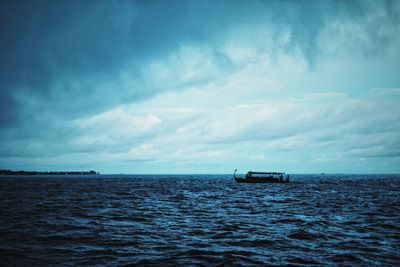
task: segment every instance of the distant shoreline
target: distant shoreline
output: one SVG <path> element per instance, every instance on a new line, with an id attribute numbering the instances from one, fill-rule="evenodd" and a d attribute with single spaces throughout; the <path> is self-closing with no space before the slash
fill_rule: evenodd
<path id="1" fill-rule="evenodd" d="M 100 173 L 93 170 L 87 171 L 25 171 L 23 170 L 15 171 L 3 169 L 0 169 L 0 175 L 96 175 L 100 174 Z"/>

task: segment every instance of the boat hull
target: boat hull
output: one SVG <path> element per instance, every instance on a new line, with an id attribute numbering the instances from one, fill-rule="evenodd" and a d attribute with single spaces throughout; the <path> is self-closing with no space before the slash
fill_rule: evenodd
<path id="1" fill-rule="evenodd" d="M 286 180 L 273 179 L 273 178 L 268 179 L 264 179 L 248 178 L 241 178 L 235 177 L 235 181 L 239 183 L 288 183 L 288 181 Z"/>

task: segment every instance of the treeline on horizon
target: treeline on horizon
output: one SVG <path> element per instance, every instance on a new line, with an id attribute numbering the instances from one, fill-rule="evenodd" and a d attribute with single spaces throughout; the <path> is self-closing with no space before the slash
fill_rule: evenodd
<path id="1" fill-rule="evenodd" d="M 6 169 L 0 169 L 0 175 L 95 175 L 100 173 L 93 170 L 87 171 L 23 171 L 25 170 L 14 171 Z"/>

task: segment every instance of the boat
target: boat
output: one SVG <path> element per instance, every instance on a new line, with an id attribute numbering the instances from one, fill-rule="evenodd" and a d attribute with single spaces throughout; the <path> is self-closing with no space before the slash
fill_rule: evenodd
<path id="1" fill-rule="evenodd" d="M 235 169 L 234 174 L 234 178 L 236 182 L 241 183 L 288 183 L 289 181 L 289 175 L 282 172 L 256 172 L 250 171 L 244 176 L 246 177 L 237 177 L 236 174 L 237 169 Z"/>

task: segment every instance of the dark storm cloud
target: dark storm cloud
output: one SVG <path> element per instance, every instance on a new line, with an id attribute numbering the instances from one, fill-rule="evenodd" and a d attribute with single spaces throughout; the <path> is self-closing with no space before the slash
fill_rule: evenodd
<path id="1" fill-rule="evenodd" d="M 0 57 L 1 61 L 0 84 L 0 126 L 6 126 L 18 121 L 23 115 L 21 110 L 25 109 L 25 115 L 30 113 L 23 98 L 32 98 L 36 103 L 34 112 L 50 109 L 61 116 L 82 115 L 107 108 L 118 103 L 142 99 L 158 93 L 159 89 L 143 86 L 141 74 L 142 68 L 154 59 L 162 59 L 183 45 L 208 45 L 218 50 L 219 44 L 240 25 L 262 25 L 272 27 L 277 38 L 285 32 L 290 34 L 289 41 L 283 45 L 286 52 L 299 49 L 310 64 L 314 64 L 320 49 L 317 41 L 319 34 L 324 27 L 335 20 L 346 19 L 359 21 L 368 20 L 368 15 L 378 7 L 385 13 L 385 20 L 379 26 L 373 25 L 365 29 L 371 39 L 379 48 L 390 40 L 389 35 L 382 36 L 378 34 L 386 24 L 396 24 L 399 20 L 399 5 L 394 1 L 255 1 L 248 2 L 239 1 L 2 1 L 0 11 Z M 130 69 L 129 73 L 136 82 L 128 91 L 120 87 L 121 73 L 126 69 Z M 99 90 L 102 84 L 112 83 L 112 88 Z"/>
<path id="2" fill-rule="evenodd" d="M 201 39 L 201 32 L 193 28 L 188 29 L 185 22 L 190 22 L 190 15 L 182 3 L 172 2 L 165 5 L 137 2 L 104 2 L 40 1 L 2 3 L 1 11 L 1 52 L 2 70 L 0 75 L 2 107 L 1 121 L 6 123 L 10 112 L 15 110 L 15 102 L 13 98 L 13 90 L 29 90 L 43 98 L 48 97 L 56 83 L 64 97 L 75 96 L 73 90 L 79 90 L 78 95 L 93 93 L 98 83 L 119 78 L 116 72 L 124 67 L 128 62 L 138 67 L 145 61 L 169 52 L 172 46 L 177 45 L 192 34 L 197 34 Z M 82 84 L 87 88 L 72 88 L 75 82 Z"/>

